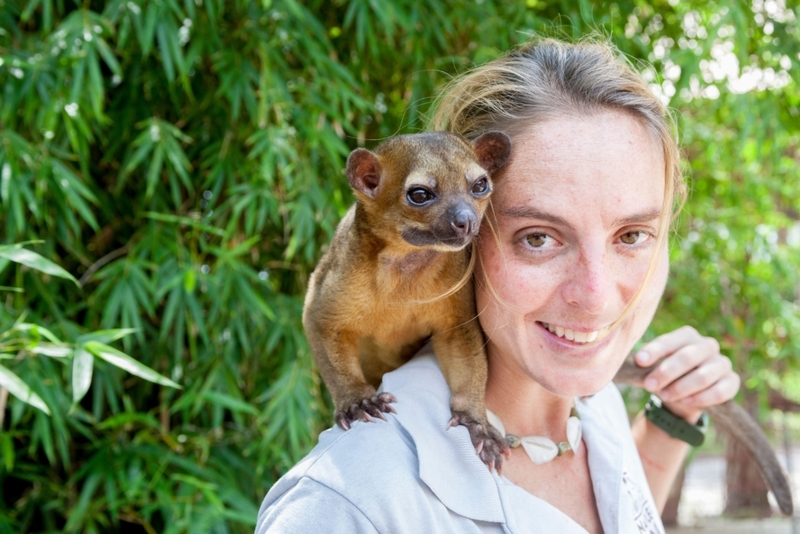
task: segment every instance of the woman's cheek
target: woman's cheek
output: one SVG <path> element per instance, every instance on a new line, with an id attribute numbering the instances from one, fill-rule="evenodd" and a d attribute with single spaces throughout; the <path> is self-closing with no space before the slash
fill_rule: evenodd
<path id="1" fill-rule="evenodd" d="M 658 261 L 658 265 L 654 274 L 636 307 L 636 310 L 631 314 L 636 330 L 634 337 L 637 339 L 643 334 L 649 325 L 658 307 L 662 295 L 665 289 L 669 272 L 669 263 L 668 254 L 666 249 L 661 252 Z M 639 280 L 643 281 L 646 275 L 648 263 L 640 276 Z M 638 290 L 638 286 L 633 288 L 632 296 Z"/>
<path id="2" fill-rule="evenodd" d="M 513 266 L 512 252 L 507 247 L 501 248 L 490 236 L 491 242 L 483 241 L 479 250 L 479 260 L 476 272 L 476 301 L 480 324 L 485 332 L 490 338 L 494 338 L 510 327 L 519 312 L 520 300 L 517 294 L 528 291 L 523 286 L 525 280 L 518 276 L 517 270 Z"/>
<path id="3" fill-rule="evenodd" d="M 658 305 L 665 289 L 669 273 L 669 258 L 667 249 L 664 246 L 664 250 L 661 251 L 657 269 L 651 281 L 650 286 L 647 291 L 646 298 L 649 297 L 653 302 L 653 313 L 655 313 L 655 309 Z"/>

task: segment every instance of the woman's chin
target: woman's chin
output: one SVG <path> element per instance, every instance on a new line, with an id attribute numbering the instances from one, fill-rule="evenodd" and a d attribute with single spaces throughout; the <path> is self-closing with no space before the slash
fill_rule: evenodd
<path id="1" fill-rule="evenodd" d="M 596 394 L 612 381 L 633 343 L 630 339 L 634 337 L 624 327 L 614 329 L 603 338 L 589 343 L 581 344 L 561 338 L 542 328 L 535 328 L 532 346 L 539 346 L 537 362 L 529 362 L 529 374 L 547 390 L 562 396 L 584 396 Z"/>
<path id="2" fill-rule="evenodd" d="M 549 369 L 546 373 L 537 374 L 533 377 L 540 385 L 555 395 L 566 397 L 581 397 L 594 395 L 605 387 L 612 381 L 616 371 L 610 373 L 606 367 L 601 369 L 582 369 L 577 371 L 573 369 L 560 371 L 554 368 Z"/>

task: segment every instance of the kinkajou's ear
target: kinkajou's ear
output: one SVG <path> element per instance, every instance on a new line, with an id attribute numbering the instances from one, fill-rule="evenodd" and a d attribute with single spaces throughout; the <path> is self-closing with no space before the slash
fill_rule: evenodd
<path id="1" fill-rule="evenodd" d="M 346 173 L 350 184 L 353 189 L 364 194 L 368 197 L 374 199 L 380 182 L 381 167 L 377 155 L 367 149 L 359 148 L 351 152 L 347 160 Z"/>
<path id="2" fill-rule="evenodd" d="M 491 174 L 505 164 L 511 153 L 511 141 L 507 134 L 499 131 L 490 131 L 478 137 L 472 142 L 473 148 L 478 158 L 478 162 L 485 170 Z"/>

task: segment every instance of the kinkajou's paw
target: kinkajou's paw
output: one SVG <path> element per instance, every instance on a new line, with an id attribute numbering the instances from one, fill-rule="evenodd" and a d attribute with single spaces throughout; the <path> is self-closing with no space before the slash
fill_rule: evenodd
<path id="1" fill-rule="evenodd" d="M 384 392 L 362 400 L 360 402 L 351 404 L 346 410 L 340 410 L 336 412 L 335 417 L 336 423 L 345 430 L 349 430 L 352 422 L 358 420 L 368 422 L 373 422 L 375 417 L 386 420 L 383 413 L 396 413 L 395 409 L 389 403 L 396 402 L 396 398 L 389 393 Z"/>
<path id="2" fill-rule="evenodd" d="M 481 459 L 488 467 L 490 471 L 495 468 L 499 474 L 502 474 L 502 470 L 503 458 L 510 454 L 510 450 L 506 438 L 500 434 L 497 430 L 485 421 L 480 421 L 465 412 L 453 411 L 451 420 L 448 425 L 448 429 L 454 426 L 463 425 L 468 429 L 472 443 Z"/>

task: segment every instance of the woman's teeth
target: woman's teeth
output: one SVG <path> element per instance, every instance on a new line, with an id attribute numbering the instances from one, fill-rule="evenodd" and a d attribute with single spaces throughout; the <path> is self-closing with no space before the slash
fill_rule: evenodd
<path id="1" fill-rule="evenodd" d="M 591 332 L 578 332 L 558 326 L 550 325 L 546 323 L 540 323 L 549 331 L 559 337 L 578 343 L 589 343 L 601 338 L 604 337 L 607 332 L 607 327 L 600 330 Z"/>

